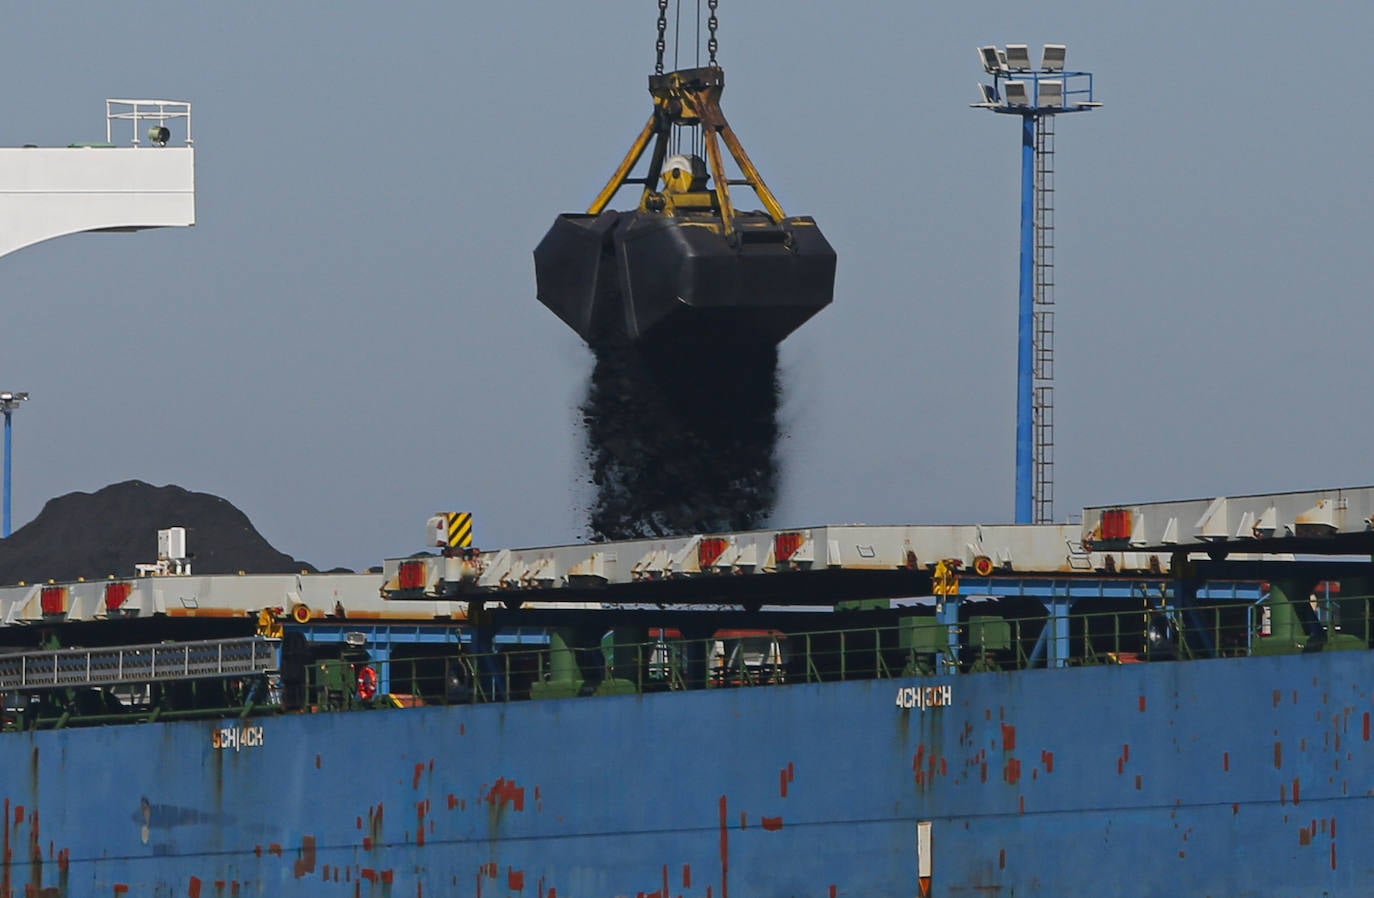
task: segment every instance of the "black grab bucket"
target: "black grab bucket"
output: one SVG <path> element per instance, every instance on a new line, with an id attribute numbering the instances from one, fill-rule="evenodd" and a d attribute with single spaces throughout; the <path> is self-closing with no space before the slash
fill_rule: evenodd
<path id="1" fill-rule="evenodd" d="M 836 254 L 811 217 L 790 217 L 775 223 L 764 213 L 737 213 L 733 235 L 724 235 L 718 217 L 676 217 L 647 212 L 605 212 L 599 215 L 561 214 L 534 252 L 538 298 L 593 347 L 634 343 L 651 335 L 669 337 L 675 329 L 698 331 L 706 323 L 725 337 L 777 344 L 832 301 Z"/>

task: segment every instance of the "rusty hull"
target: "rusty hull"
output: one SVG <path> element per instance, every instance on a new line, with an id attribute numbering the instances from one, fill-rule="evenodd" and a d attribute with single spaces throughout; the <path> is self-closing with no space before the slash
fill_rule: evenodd
<path id="1" fill-rule="evenodd" d="M 1374 872 L 1360 837 L 1374 829 L 1373 655 L 1367 651 L 539 701 L 514 704 L 124 726 L 0 736 L 6 846 L 0 895 L 371 895 L 688 896 L 701 898 L 918 894 L 917 823 L 931 823 L 931 895 L 1104 896 L 1172 893 L 1181 883 L 1196 895 L 1363 894 Z"/>

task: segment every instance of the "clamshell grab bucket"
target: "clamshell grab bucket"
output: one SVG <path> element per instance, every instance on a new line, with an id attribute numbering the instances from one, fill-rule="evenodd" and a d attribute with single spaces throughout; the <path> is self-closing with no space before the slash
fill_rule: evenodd
<path id="1" fill-rule="evenodd" d="M 640 342 L 651 335 L 671 339 L 679 330 L 718 335 L 721 339 L 776 344 L 832 301 L 836 254 L 811 218 L 786 215 L 719 109 L 725 74 L 716 66 L 655 74 L 648 79 L 654 110 L 622 162 L 585 213 L 560 215 L 534 252 L 538 298 L 593 347 Z M 609 202 L 627 184 L 642 185 L 638 208 L 628 211 L 609 210 Z M 748 186 L 764 207 L 764 211 L 737 212 L 730 186 Z M 637 177 L 631 174 L 648 151 L 648 172 Z M 727 150 L 740 175 L 734 178 L 724 167 Z"/>
<path id="2" fill-rule="evenodd" d="M 778 343 L 832 301 L 836 254 L 810 217 L 789 217 L 775 224 L 766 214 L 748 212 L 736 215 L 734 236 L 727 237 L 706 223 L 644 212 L 607 212 L 597 215 L 561 214 L 534 253 L 538 298 L 593 347 L 634 342 L 650 334 L 669 336 L 673 328 L 688 327 L 694 330 L 705 320 L 723 331 L 721 336 Z"/>

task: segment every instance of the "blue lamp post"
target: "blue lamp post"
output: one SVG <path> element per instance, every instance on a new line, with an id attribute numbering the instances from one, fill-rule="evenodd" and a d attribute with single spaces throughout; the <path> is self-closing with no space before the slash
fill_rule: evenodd
<path id="1" fill-rule="evenodd" d="M 979 83 L 982 101 L 972 106 L 1021 118 L 1021 172 L 1020 277 L 1018 303 L 1018 332 L 1015 523 L 1040 523 L 1052 520 L 1053 491 L 1052 454 L 1053 213 L 1052 160 L 1053 118 L 1062 113 L 1087 111 L 1102 105 L 1094 100 L 1092 73 L 1064 71 L 1065 46 L 1045 44 L 1040 65 L 1033 67 L 1027 44 L 1008 44 L 1004 50 L 990 45 L 978 49 L 985 72 L 993 76 L 993 84 Z"/>
<path id="2" fill-rule="evenodd" d="M 18 408 L 20 403 L 29 399 L 29 392 L 0 392 L 0 409 L 4 416 L 4 462 L 3 485 L 3 537 L 9 537 L 11 533 L 11 492 L 12 436 L 12 414 Z"/>

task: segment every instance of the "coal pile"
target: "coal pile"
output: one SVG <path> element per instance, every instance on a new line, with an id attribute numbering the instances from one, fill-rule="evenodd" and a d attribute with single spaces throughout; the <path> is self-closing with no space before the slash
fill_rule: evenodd
<path id="1" fill-rule="evenodd" d="M 780 392 L 777 345 L 733 340 L 712 329 L 704 328 L 695 333 L 675 332 L 669 337 L 616 347 L 599 347 L 582 412 L 587 443 L 587 459 L 596 494 L 589 512 L 588 532 L 592 539 L 623 539 L 751 529 L 763 526 L 773 509 L 778 492 L 777 419 Z"/>
<path id="2" fill-rule="evenodd" d="M 129 481 L 108 486 L 94 493 L 75 492 L 48 501 L 39 516 L 0 542 L 0 583 L 107 578 L 109 574 L 132 576 L 138 563 L 154 563 L 157 555 L 157 530 L 184 526 L 194 574 L 237 573 L 287 573 L 315 569 L 273 548 L 255 529 L 246 515 L 223 498 L 170 485 L 158 487 L 139 481 Z"/>

